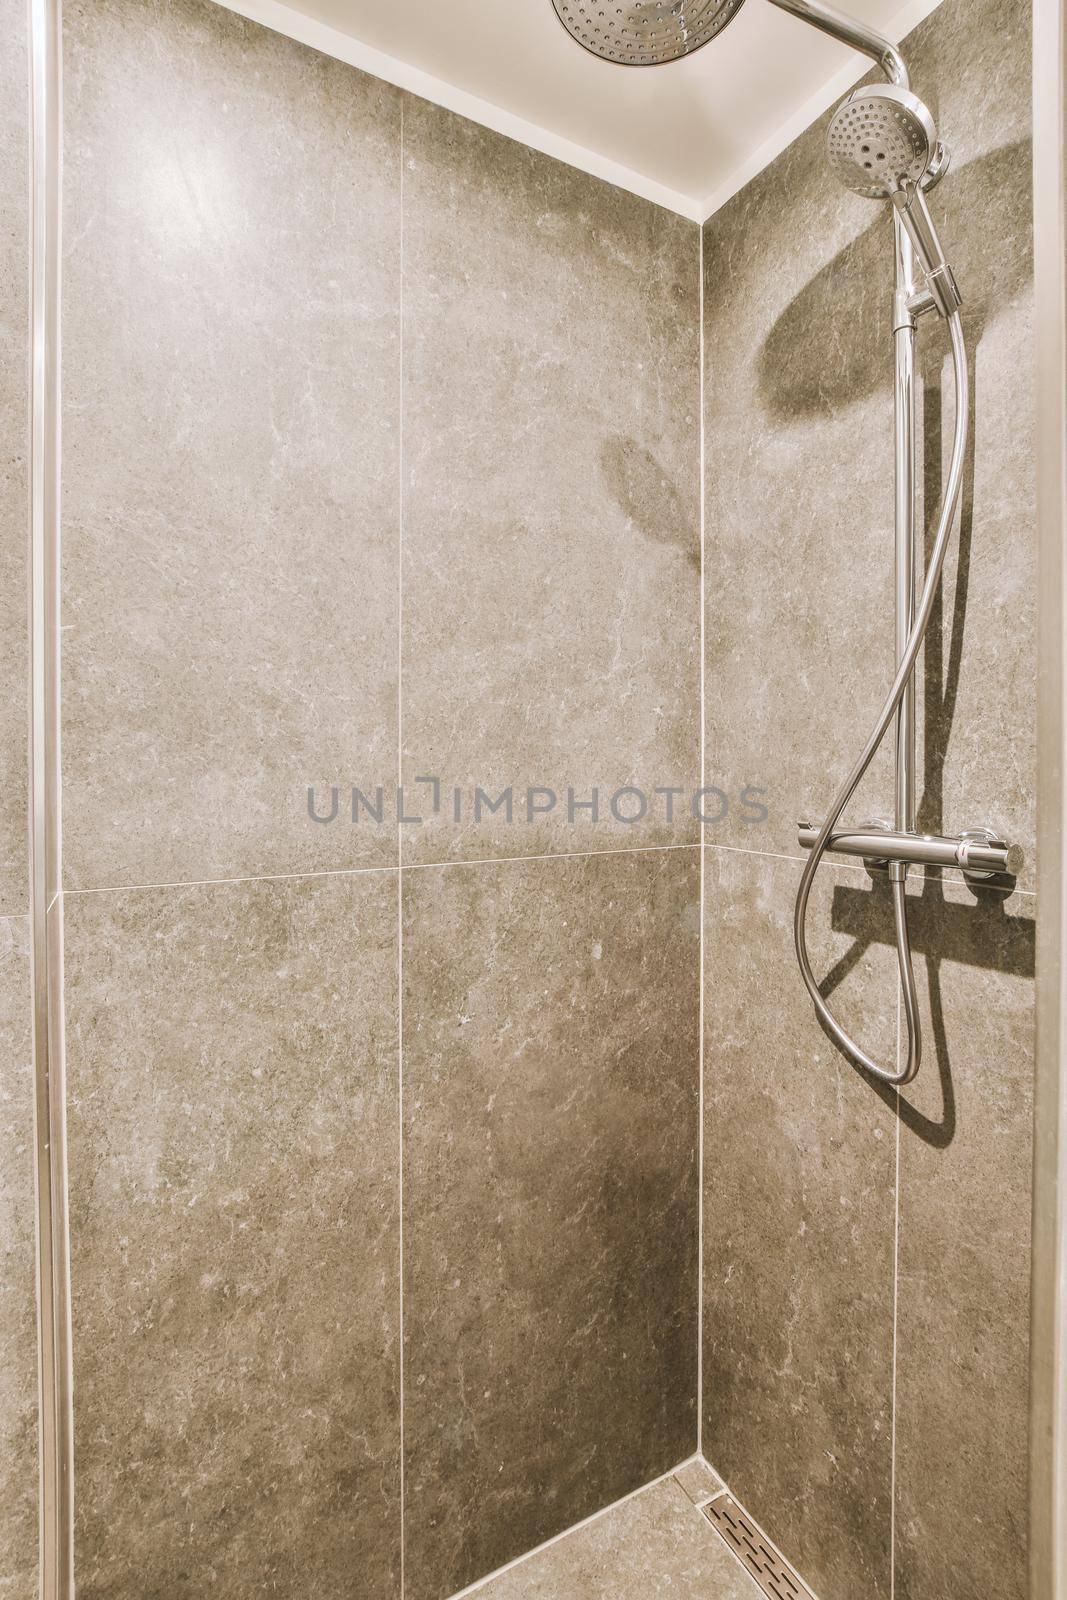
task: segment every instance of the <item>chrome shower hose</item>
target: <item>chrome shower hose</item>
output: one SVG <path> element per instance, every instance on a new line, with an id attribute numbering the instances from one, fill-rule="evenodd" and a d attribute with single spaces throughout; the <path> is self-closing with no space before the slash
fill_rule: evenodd
<path id="1" fill-rule="evenodd" d="M 907 924 L 906 865 L 892 862 L 890 870 L 898 960 L 908 1034 L 908 1053 L 905 1065 L 899 1071 L 879 1065 L 850 1035 L 834 1015 L 821 992 L 809 960 L 806 938 L 806 917 L 812 883 L 833 832 L 894 719 L 910 681 L 926 633 L 940 581 L 961 488 L 968 430 L 969 392 L 965 344 L 959 312 L 948 317 L 955 386 L 955 428 L 950 464 L 931 557 L 914 620 L 890 691 L 862 751 L 826 815 L 800 878 L 794 914 L 794 939 L 800 971 L 819 1018 L 835 1043 L 853 1062 L 886 1083 L 898 1085 L 911 1081 L 918 1069 L 921 1056 L 921 1031 Z"/>

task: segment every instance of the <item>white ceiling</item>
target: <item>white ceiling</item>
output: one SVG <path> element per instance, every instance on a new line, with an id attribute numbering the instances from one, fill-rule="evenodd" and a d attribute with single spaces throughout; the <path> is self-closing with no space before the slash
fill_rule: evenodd
<path id="1" fill-rule="evenodd" d="M 275 0 L 222 0 L 236 11 L 700 221 L 765 165 L 870 66 L 869 62 L 762 0 L 748 0 L 725 32 L 684 61 L 651 69 L 625 68 L 600 61 L 578 46 L 559 24 L 550 0 L 301 0 L 298 7 Z M 939 2 L 933 0 L 842 0 L 850 10 L 897 42 Z"/>

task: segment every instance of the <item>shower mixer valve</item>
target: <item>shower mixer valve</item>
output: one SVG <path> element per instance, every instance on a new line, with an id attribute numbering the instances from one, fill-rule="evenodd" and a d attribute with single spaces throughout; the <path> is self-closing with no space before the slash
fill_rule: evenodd
<path id="1" fill-rule="evenodd" d="M 827 852 L 862 857 L 869 870 L 884 870 L 893 863 L 960 869 L 968 881 L 980 884 L 995 879 L 1016 879 L 1025 859 L 1020 845 L 1009 844 L 990 829 L 968 830 L 957 836 L 942 836 L 898 831 L 889 822 L 877 821 L 863 824 L 856 828 L 832 831 L 825 846 Z M 803 821 L 798 823 L 798 842 L 804 849 L 812 849 L 818 837 L 821 825 Z"/>

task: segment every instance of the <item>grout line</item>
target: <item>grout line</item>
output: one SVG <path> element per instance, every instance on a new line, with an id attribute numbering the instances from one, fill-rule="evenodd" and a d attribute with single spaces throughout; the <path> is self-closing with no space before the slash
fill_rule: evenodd
<path id="1" fill-rule="evenodd" d="M 807 858 L 793 855 L 780 851 L 763 851 L 739 846 L 710 843 L 707 848 L 728 853 L 749 855 L 769 859 L 789 861 L 802 866 Z M 851 861 L 834 861 L 825 864 L 847 871 L 866 873 L 866 868 L 860 863 L 855 864 Z"/>
<path id="2" fill-rule="evenodd" d="M 496 1579 L 518 1568 L 539 1554 L 558 1544 L 581 1529 L 587 1527 L 643 1494 L 672 1478 L 678 1471 L 694 1462 L 702 1459 L 698 1453 L 686 1458 L 655 1478 L 641 1485 L 615 1501 L 573 1524 L 547 1540 L 520 1555 L 450 1596 L 447 1600 L 461 1600 L 480 1591 Z"/>
<path id="3" fill-rule="evenodd" d="M 397 825 L 397 1054 L 398 1076 L 398 1252 L 399 1307 L 398 1316 L 399 1362 L 399 1527 L 400 1545 L 399 1572 L 400 1600 L 404 1600 L 406 1580 L 406 1439 L 405 1435 L 404 1146 L 403 959 L 403 839 L 399 807 Z M 404 228 L 405 96 L 400 98 L 399 152 L 398 398 L 397 653 L 397 777 L 398 795 L 403 791 L 403 598 L 404 468 Z"/>
<path id="4" fill-rule="evenodd" d="M 65 896 L 82 896 L 150 890 L 236 885 L 250 883 L 300 881 L 328 878 L 342 878 L 398 872 L 402 868 L 399 861 L 381 866 L 337 869 L 312 869 L 302 872 L 256 874 L 245 876 L 91 886 L 62 890 Z M 407 872 L 466 866 L 488 866 L 536 861 L 552 861 L 610 855 L 637 855 L 675 850 L 697 850 L 700 846 L 694 843 L 662 846 L 649 845 L 594 851 L 552 852 L 540 854 L 450 860 L 446 861 L 403 863 L 403 871 Z"/>
<path id="5" fill-rule="evenodd" d="M 686 844 L 654 845 L 611 848 L 601 850 L 549 852 L 538 854 L 465 859 L 461 858 L 446 861 L 414 863 L 408 864 L 404 870 L 409 871 L 435 870 L 462 867 L 521 863 L 533 861 L 554 861 L 614 855 L 636 855 L 700 849 L 699 842 Z"/>
<path id="6" fill-rule="evenodd" d="M 705 1082 L 705 870 L 706 855 L 703 824 L 701 824 L 699 870 L 698 1033 L 698 1239 L 697 1262 L 697 1384 L 696 1448 L 699 1456 L 703 1448 L 704 1383 L 703 1360 L 704 1318 Z M 705 376 L 704 281 L 704 227 L 700 225 L 698 248 L 698 297 L 699 339 L 698 404 L 699 465 L 698 470 L 700 573 L 699 594 L 699 700 L 700 782 L 702 791 L 706 782 L 706 715 L 705 587 L 706 577 L 705 547 L 706 533 L 705 495 Z"/>
<path id="7" fill-rule="evenodd" d="M 301 881 L 325 878 L 361 876 L 396 872 L 396 866 L 391 864 L 376 867 L 337 869 L 321 869 L 297 872 L 188 880 L 180 880 L 68 888 L 61 891 L 65 897 L 131 892 L 144 890 L 173 889 L 216 886 L 237 885 L 249 883 Z"/>
<path id="8" fill-rule="evenodd" d="M 694 842 L 668 845 L 639 845 L 595 850 L 550 852 L 521 855 L 404 863 L 403 870 L 407 872 L 451 868 L 576 859 L 613 855 L 637 855 L 673 851 L 710 849 L 802 864 L 805 858 L 769 851 L 758 851 L 735 846 Z M 400 862 L 362 868 L 312 869 L 302 872 L 254 874 L 243 876 L 88 886 L 61 890 L 64 896 L 83 896 L 149 890 L 191 888 L 266 882 L 302 881 L 323 878 L 341 878 L 397 872 Z M 840 870 L 865 873 L 865 868 L 847 861 L 834 861 L 831 865 Z M 1035 890 L 1015 889 L 1005 899 L 1020 897 L 1032 900 L 1037 898 Z M 50 905 L 58 898 L 58 890 Z"/>

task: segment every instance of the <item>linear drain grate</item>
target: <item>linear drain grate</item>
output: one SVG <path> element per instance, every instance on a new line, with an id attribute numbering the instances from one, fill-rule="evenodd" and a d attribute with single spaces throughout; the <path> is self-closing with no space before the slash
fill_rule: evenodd
<path id="1" fill-rule="evenodd" d="M 722 1494 L 702 1507 L 703 1513 L 765 1592 L 775 1600 L 814 1600 L 811 1592 L 781 1554 L 766 1538 L 729 1494 Z"/>

